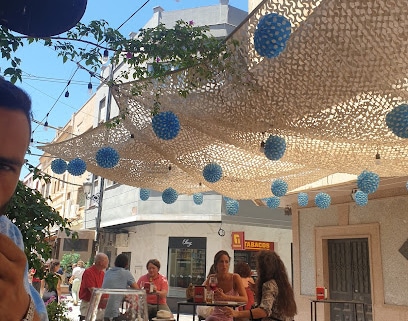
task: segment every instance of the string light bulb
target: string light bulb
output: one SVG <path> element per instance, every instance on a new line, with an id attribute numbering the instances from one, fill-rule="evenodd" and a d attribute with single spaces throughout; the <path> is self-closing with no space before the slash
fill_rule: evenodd
<path id="1" fill-rule="evenodd" d="M 88 84 L 88 93 L 91 94 L 92 94 L 92 85 L 91 80 Z"/>
<path id="2" fill-rule="evenodd" d="M 109 54 L 109 52 L 106 48 L 103 53 L 102 60 L 103 64 L 104 63 L 108 62 Z"/>
<path id="3" fill-rule="evenodd" d="M 44 131 L 47 131 L 48 129 L 48 119 L 49 113 L 47 113 L 45 119 L 45 123 L 43 124 L 44 128 Z"/>
<path id="4" fill-rule="evenodd" d="M 67 84 L 66 89 L 67 89 L 65 93 L 65 97 L 68 98 L 69 96 L 68 86 L 70 85 L 71 81 L 70 79 Z"/>
<path id="5" fill-rule="evenodd" d="M 260 145 L 259 150 L 261 153 L 264 153 L 265 149 L 265 141 L 261 141 Z"/>
<path id="6" fill-rule="evenodd" d="M 375 157 L 375 163 L 376 165 L 380 165 L 381 163 L 381 158 L 379 153 L 378 151 Z"/>

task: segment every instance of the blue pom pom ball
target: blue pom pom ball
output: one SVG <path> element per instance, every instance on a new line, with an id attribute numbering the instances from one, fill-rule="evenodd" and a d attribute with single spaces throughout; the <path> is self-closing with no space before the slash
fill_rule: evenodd
<path id="1" fill-rule="evenodd" d="M 284 196 L 287 192 L 288 188 L 288 184 L 284 180 L 278 179 L 274 181 L 273 182 L 271 186 L 271 190 L 273 194 L 274 195 L 280 197 Z"/>
<path id="2" fill-rule="evenodd" d="M 321 192 L 317 194 L 315 198 L 315 202 L 316 206 L 320 208 L 325 209 L 329 207 L 331 203 L 331 197 L 326 193 Z"/>
<path id="3" fill-rule="evenodd" d="M 193 200 L 196 205 L 201 205 L 203 202 L 203 194 L 201 193 L 195 193 L 193 196 Z"/>
<path id="4" fill-rule="evenodd" d="M 276 196 L 272 197 L 271 197 L 266 200 L 266 205 L 270 208 L 278 208 L 280 204 L 280 198 Z"/>
<path id="5" fill-rule="evenodd" d="M 218 181 L 222 178 L 222 170 L 221 166 L 216 163 L 213 162 L 213 163 L 208 164 L 204 167 L 203 172 L 203 176 L 205 180 L 211 183 L 214 183 Z"/>
<path id="6" fill-rule="evenodd" d="M 355 196 L 355 200 L 356 204 L 360 206 L 364 206 L 367 205 L 368 201 L 368 194 L 365 193 L 359 190 L 359 191 L 356 192 Z"/>
<path id="7" fill-rule="evenodd" d="M 71 175 L 75 176 L 79 176 L 85 173 L 87 166 L 86 168 L 86 164 L 82 159 L 78 158 L 75 158 L 68 163 L 67 168 L 68 171 Z"/>
<path id="8" fill-rule="evenodd" d="M 379 176 L 375 173 L 364 170 L 357 178 L 357 185 L 358 189 L 367 194 L 374 193 L 378 188 L 380 180 Z"/>
<path id="9" fill-rule="evenodd" d="M 227 215 L 236 215 L 238 213 L 239 209 L 239 202 L 236 200 L 232 199 L 228 199 L 226 202 L 226 211 Z"/>
<path id="10" fill-rule="evenodd" d="M 148 200 L 150 196 L 150 190 L 141 188 L 139 194 L 141 200 L 144 201 Z"/>
<path id="11" fill-rule="evenodd" d="M 271 58 L 277 57 L 285 48 L 291 33 L 291 24 L 289 20 L 285 17 L 275 13 L 271 13 L 264 16 L 260 19 L 254 34 L 254 43 L 255 49 L 259 55 L 264 57 Z"/>
<path id="12" fill-rule="evenodd" d="M 168 188 L 164 190 L 162 194 L 162 199 L 166 204 L 170 204 L 174 203 L 177 199 L 178 198 L 178 194 L 177 191 L 172 188 Z"/>
<path id="13" fill-rule="evenodd" d="M 403 138 L 408 138 L 408 104 L 402 104 L 396 107 L 386 115 L 386 124 L 391 131 L 397 136 Z"/>
<path id="14" fill-rule="evenodd" d="M 266 141 L 265 144 L 264 149 L 264 153 L 267 158 L 275 161 L 281 159 L 284 154 L 286 150 L 286 143 L 284 139 L 278 136 L 272 135 L 270 135 Z"/>
<path id="15" fill-rule="evenodd" d="M 302 192 L 298 194 L 298 205 L 302 207 L 307 206 L 308 204 L 309 198 L 307 193 Z"/>
<path id="16" fill-rule="evenodd" d="M 180 130 L 180 125 L 178 117 L 174 113 L 170 111 L 165 111 L 167 112 L 162 112 L 156 115 L 152 119 L 152 124 L 153 130 L 157 137 L 164 140 L 170 140 L 175 138 L 178 134 Z"/>
<path id="17" fill-rule="evenodd" d="M 97 151 L 96 156 L 96 161 L 98 165 L 99 166 L 103 168 L 112 168 L 118 164 L 120 157 L 118 152 L 114 149 L 110 147 L 102 147 Z"/>
<path id="18" fill-rule="evenodd" d="M 59 174 L 63 174 L 67 169 L 67 163 L 63 160 L 59 158 L 58 159 L 54 159 L 51 163 L 51 168 L 54 173 Z"/>

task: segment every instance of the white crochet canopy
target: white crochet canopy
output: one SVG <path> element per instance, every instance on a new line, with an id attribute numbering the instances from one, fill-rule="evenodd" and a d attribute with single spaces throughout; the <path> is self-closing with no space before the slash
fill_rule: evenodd
<path id="1" fill-rule="evenodd" d="M 180 195 L 212 190 L 235 199 L 258 199 L 271 196 L 271 182 L 278 178 L 286 181 L 290 191 L 334 173 L 360 174 L 364 170 L 374 171 L 382 177 L 406 176 L 408 166 L 408 140 L 396 137 L 386 125 L 385 117 L 394 107 L 407 102 L 408 2 L 397 0 L 353 0 L 291 1 L 270 0 L 262 2 L 241 26 L 226 40 L 231 44 L 233 40 L 239 41 L 240 45 L 228 62 L 235 66 L 235 72 L 220 71 L 217 79 L 193 91 L 184 99 L 177 92 L 194 74 L 194 69 L 172 72 L 161 86 L 161 111 L 172 111 L 179 117 L 181 129 L 177 137 L 167 141 L 159 139 L 152 130 L 150 113 L 154 103 L 155 83 L 149 83 L 141 95 L 132 96 L 132 88 L 138 81 L 123 83 L 113 88 L 113 96 L 122 112 L 128 112 L 118 126 L 108 129 L 104 124 L 73 139 L 43 147 L 45 152 L 68 161 L 78 156 L 85 161 L 90 172 L 120 183 L 160 191 L 172 186 Z M 282 15 L 291 21 L 291 35 L 283 52 L 276 58 L 262 58 L 254 49 L 253 36 L 260 18 L 272 12 Z M 270 135 L 276 135 L 286 140 L 286 153 L 277 161 L 268 160 L 260 149 L 260 143 Z M 97 149 L 109 145 L 119 152 L 120 161 L 113 169 L 100 168 L 94 159 Z M 214 183 L 205 182 L 202 173 L 203 167 L 211 162 L 219 163 L 223 172 L 222 179 Z M 376 154 L 381 155 L 382 165 L 375 165 Z"/>

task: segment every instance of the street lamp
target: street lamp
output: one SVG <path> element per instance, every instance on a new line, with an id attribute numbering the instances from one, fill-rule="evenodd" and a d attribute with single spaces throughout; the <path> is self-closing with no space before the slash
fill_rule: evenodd
<path id="1" fill-rule="evenodd" d="M 97 202 L 99 201 L 100 193 L 98 193 L 91 195 L 92 188 L 93 186 L 92 182 L 89 181 L 89 179 L 83 183 L 83 189 L 85 196 L 85 198 L 89 200 L 94 200 L 92 201 Z"/>
<path id="2" fill-rule="evenodd" d="M 83 183 L 83 190 L 86 195 L 90 194 L 92 188 L 92 184 L 89 180 L 89 179 Z"/>

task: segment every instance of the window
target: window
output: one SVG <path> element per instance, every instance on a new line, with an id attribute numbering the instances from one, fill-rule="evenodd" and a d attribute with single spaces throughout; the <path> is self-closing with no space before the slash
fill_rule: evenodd
<path id="1" fill-rule="evenodd" d="M 99 102 L 98 125 L 99 124 L 105 122 L 106 118 L 106 97 Z"/>
<path id="2" fill-rule="evenodd" d="M 72 252 L 70 251 L 81 252 L 87 252 L 88 250 L 89 239 L 73 239 L 65 238 L 64 241 L 63 247 L 63 251 Z"/>
<path id="3" fill-rule="evenodd" d="M 86 198 L 84 192 L 83 187 L 79 187 L 78 189 L 77 200 L 76 202 L 80 207 L 85 206 L 85 202 Z"/>
<path id="4" fill-rule="evenodd" d="M 157 71 L 161 71 L 162 69 L 165 71 L 173 71 L 179 69 L 174 66 L 173 66 L 169 63 L 148 63 L 147 66 L 147 71 L 149 75 L 150 75 L 154 74 L 155 70 L 156 67 L 157 69 Z"/>

